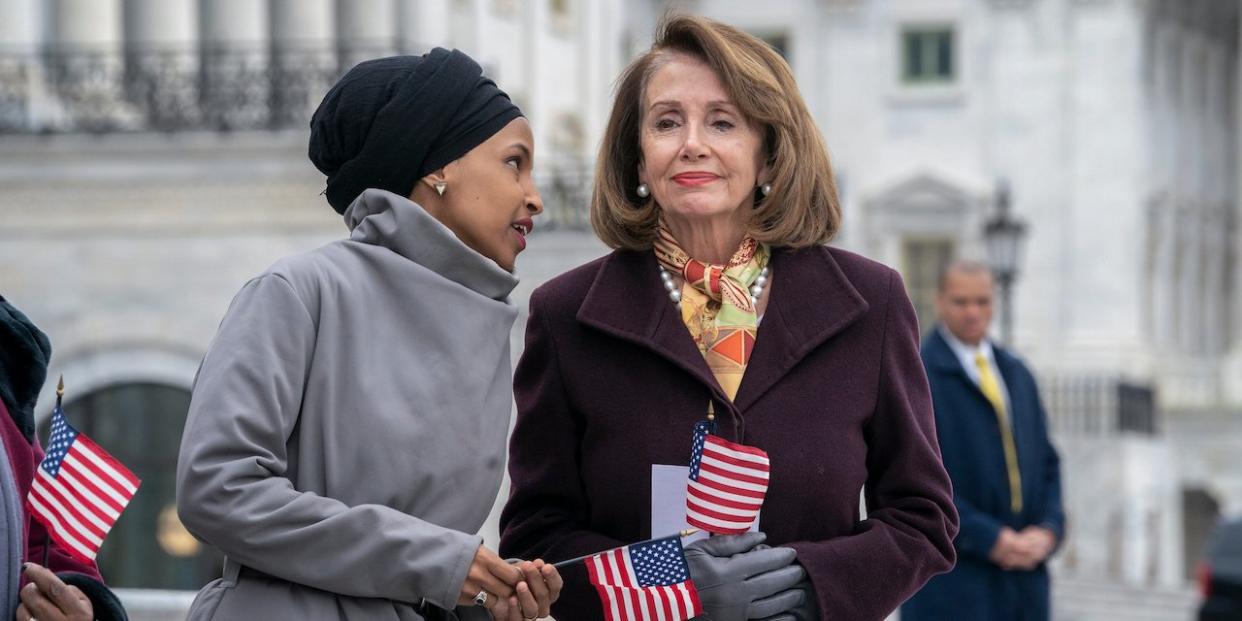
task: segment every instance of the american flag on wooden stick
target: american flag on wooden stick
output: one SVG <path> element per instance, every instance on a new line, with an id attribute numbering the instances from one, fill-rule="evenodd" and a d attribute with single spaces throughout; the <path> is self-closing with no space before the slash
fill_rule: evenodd
<path id="1" fill-rule="evenodd" d="M 757 518 L 768 488 L 769 476 L 769 459 L 766 452 L 757 448 L 728 441 L 714 434 L 714 423 L 702 420 L 695 427 L 687 495 L 687 524 L 717 534 L 735 534 L 747 532 Z"/>
<path id="2" fill-rule="evenodd" d="M 67 423 L 62 407 L 54 408 L 48 451 L 37 469 L 26 503 L 31 514 L 47 527 L 48 532 L 73 556 L 87 563 L 92 563 L 104 539 L 137 490 L 140 480 L 110 455 Z"/>
<path id="3" fill-rule="evenodd" d="M 667 537 L 633 544 L 599 553 L 584 560 L 591 584 L 595 585 L 601 599 L 606 621 L 683 621 L 704 613 L 697 592 L 691 579 L 679 534 Z"/>

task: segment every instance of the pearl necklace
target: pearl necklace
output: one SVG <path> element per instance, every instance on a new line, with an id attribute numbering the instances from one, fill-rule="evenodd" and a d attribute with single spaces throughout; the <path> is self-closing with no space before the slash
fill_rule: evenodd
<path id="1" fill-rule="evenodd" d="M 661 279 L 666 290 L 673 303 L 679 307 L 682 295 L 675 282 L 672 276 L 662 264 L 657 263 Z M 758 275 L 754 283 L 750 288 L 750 297 L 753 305 L 757 307 L 759 298 L 761 297 L 770 275 L 770 267 L 765 266 Z"/>

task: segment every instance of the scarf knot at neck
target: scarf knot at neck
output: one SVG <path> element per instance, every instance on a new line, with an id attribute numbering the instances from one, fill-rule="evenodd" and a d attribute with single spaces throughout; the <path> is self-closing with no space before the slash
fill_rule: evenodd
<path id="1" fill-rule="evenodd" d="M 754 305 L 747 291 L 766 262 L 766 255 L 762 266 L 756 263 L 755 258 L 760 251 L 760 245 L 750 236 L 745 237 L 737 249 L 726 264 L 712 264 L 700 261 L 689 256 L 661 221 L 654 246 L 658 260 L 667 269 L 682 276 L 686 283 L 713 301 L 734 306 L 746 312 L 755 313 Z M 752 264 L 758 265 L 756 269 L 751 270 Z M 763 254 L 768 254 L 765 247 Z"/>
<path id="2" fill-rule="evenodd" d="M 770 254 L 769 248 L 747 235 L 726 264 L 710 264 L 691 258 L 661 221 L 657 233 L 654 248 L 658 261 L 667 270 L 680 274 L 684 279 L 680 301 L 682 319 L 725 394 L 731 399 L 735 398 L 755 343 L 758 323 L 756 304 L 751 298 L 749 290 L 767 265 Z"/>

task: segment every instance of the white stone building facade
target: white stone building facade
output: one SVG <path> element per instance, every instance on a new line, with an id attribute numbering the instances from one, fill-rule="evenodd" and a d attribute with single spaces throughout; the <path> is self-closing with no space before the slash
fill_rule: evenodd
<path id="1" fill-rule="evenodd" d="M 1182 584 L 1207 512 L 1242 514 L 1242 444 L 1242 396 L 1242 217 L 1238 197 L 1239 16 L 1237 0 L 792 0 L 687 2 L 598 0 L 0 0 L 0 292 L 29 313 L 54 340 L 53 376 L 63 373 L 70 388 L 69 413 L 84 429 L 138 455 L 149 472 L 146 497 L 121 540 L 132 558 L 113 567 L 125 586 L 182 588 L 211 574 L 214 557 L 189 543 L 167 516 L 170 452 L 145 448 L 180 431 L 156 424 L 181 415 L 194 370 L 231 297 L 244 281 L 279 257 L 341 237 L 344 229 L 319 195 L 324 182 L 305 158 L 305 119 L 338 73 L 360 59 L 445 45 L 469 52 L 521 104 L 536 133 L 538 175 L 548 208 L 540 234 L 520 261 L 519 305 L 538 282 L 605 251 L 582 229 L 590 167 L 609 109 L 612 83 L 670 5 L 724 20 L 769 40 L 786 55 L 827 142 L 839 175 L 846 220 L 839 244 L 900 268 L 925 321 L 939 264 L 952 255 L 984 258 L 983 222 L 992 214 L 997 179 L 1008 180 L 1015 212 L 1029 224 L 1025 256 L 1014 296 L 1015 345 L 1041 375 L 1064 455 L 1073 539 L 1059 560 L 1061 576 L 1172 588 Z M 131 592 L 143 610 L 159 610 L 159 594 Z M 1122 385 L 1139 387 L 1139 408 L 1123 407 Z M 521 352 L 521 319 L 514 331 L 514 353 Z M 40 412 L 50 412 L 50 386 Z"/>
<path id="2" fill-rule="evenodd" d="M 1172 589 L 1184 584 L 1215 512 L 1242 515 L 1242 439 L 1235 432 L 1242 415 L 1242 213 L 1239 204 L 1239 5 L 1230 0 L 770 0 L 759 12 L 750 3 L 704 0 L 677 6 L 714 17 L 776 42 L 786 55 L 823 133 L 841 181 L 846 227 L 838 243 L 900 268 L 924 322 L 930 322 L 937 268 L 954 255 L 986 260 L 983 224 L 992 215 L 998 179 L 1008 182 L 1014 212 L 1028 223 L 1025 255 L 1014 293 L 1014 343 L 1039 374 L 1063 456 L 1071 537 L 1057 563 L 1061 575 Z"/>

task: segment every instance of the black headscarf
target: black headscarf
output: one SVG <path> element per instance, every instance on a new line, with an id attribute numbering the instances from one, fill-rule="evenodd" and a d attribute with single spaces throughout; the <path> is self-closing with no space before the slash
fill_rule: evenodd
<path id="1" fill-rule="evenodd" d="M 41 331 L 20 311 L 0 296 L 0 399 L 25 437 L 30 441 L 34 436 L 34 411 L 37 398 L 46 378 L 47 367 L 51 354 L 51 347 L 47 336 Z"/>
<path id="2" fill-rule="evenodd" d="M 328 92 L 311 119 L 309 157 L 316 167 L 328 176 L 326 196 L 333 208 L 341 214 L 365 188 L 383 189 L 408 197 L 419 179 L 464 155 L 522 114 L 503 91 L 483 75 L 480 65 L 461 51 L 436 48 L 422 56 L 397 56 L 366 61 L 354 67 Z"/>

